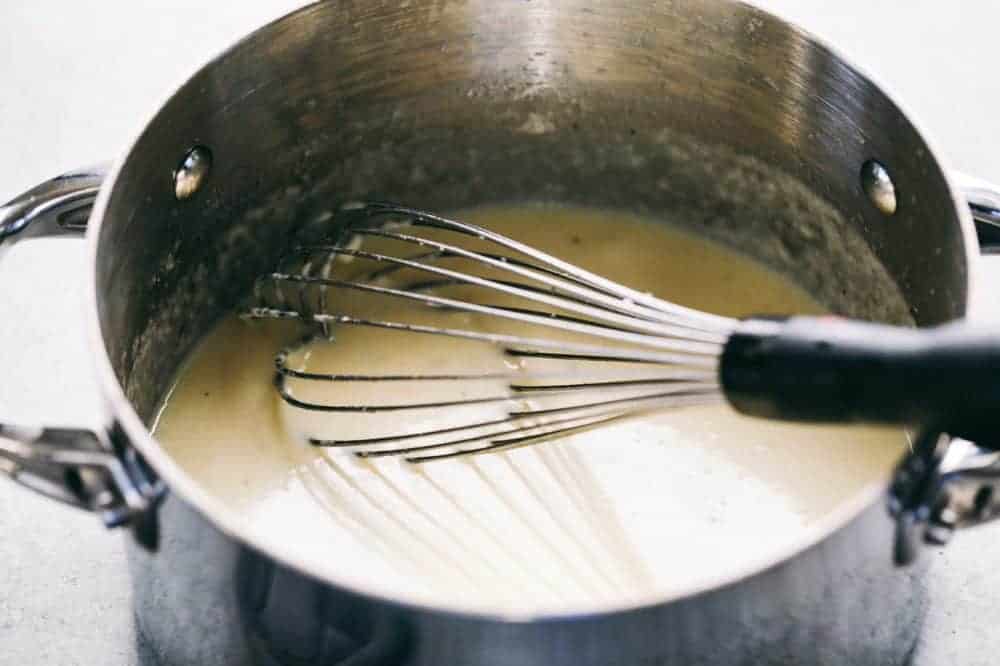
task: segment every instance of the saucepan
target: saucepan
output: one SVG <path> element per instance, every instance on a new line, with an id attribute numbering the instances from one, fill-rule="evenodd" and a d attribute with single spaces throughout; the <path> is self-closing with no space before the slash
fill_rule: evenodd
<path id="1" fill-rule="evenodd" d="M 4 423 L 0 432 L 0 470 L 29 487 L 94 512 L 109 526 L 127 526 L 138 630 L 162 664 L 494 664 L 595 666 L 728 663 L 903 664 L 915 643 L 925 603 L 923 542 L 943 542 L 955 528 L 987 521 L 993 516 L 998 460 L 969 442 L 946 443 L 947 433 L 921 433 L 893 479 L 862 494 L 825 519 L 811 536 L 770 562 L 752 564 L 717 583 L 643 606 L 515 619 L 404 603 L 310 569 L 282 544 L 251 532 L 169 458 L 149 432 L 153 417 L 186 353 L 290 244 L 296 230 L 343 201 L 378 197 L 437 211 L 501 201 L 544 200 L 622 209 L 669 221 L 749 253 L 796 280 L 832 310 L 846 315 L 925 326 L 965 316 L 981 259 L 974 216 L 986 234 L 1000 218 L 995 190 L 951 174 L 910 118 L 871 80 L 825 45 L 776 17 L 731 0 L 611 3 L 603 0 L 345 0 L 313 4 L 258 30 L 203 67 L 166 101 L 114 165 L 60 176 L 0 207 L 0 234 L 8 240 L 87 231 L 87 333 L 106 407 L 106 427 L 98 431 Z"/>

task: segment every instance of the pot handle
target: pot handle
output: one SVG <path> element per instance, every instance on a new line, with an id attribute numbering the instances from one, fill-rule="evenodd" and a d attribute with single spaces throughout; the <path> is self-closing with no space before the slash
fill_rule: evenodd
<path id="1" fill-rule="evenodd" d="M 1000 188 L 982 179 L 959 172 L 952 172 L 953 181 L 957 184 L 969 207 L 976 226 L 981 252 L 985 254 L 994 254 L 1000 252 Z"/>
<path id="2" fill-rule="evenodd" d="M 890 490 L 890 512 L 896 520 L 894 559 L 897 565 L 905 565 L 916 559 L 922 543 L 942 545 L 948 542 L 956 529 L 979 525 L 1000 519 L 1000 452 L 996 448 L 984 449 L 966 440 L 952 438 L 944 433 L 931 430 L 919 434 L 911 444 L 912 453 L 906 456 L 895 472 Z M 981 252 L 985 254 L 1000 254 L 1000 188 L 982 179 L 959 172 L 953 172 L 952 177 L 968 204 L 975 224 Z"/>
<path id="3" fill-rule="evenodd" d="M 33 237 L 45 237 L 69 235 L 81 235 L 86 229 L 88 217 L 102 182 L 107 172 L 107 165 L 102 164 L 64 174 L 43 183 L 23 193 L 0 207 L 0 244 Z"/>
<path id="4" fill-rule="evenodd" d="M 133 458 L 123 453 L 124 447 L 114 447 L 111 433 L 83 429 L 26 427 L 0 422 L 0 472 L 22 485 L 61 502 L 97 513 L 107 527 L 129 524 L 139 527 L 149 521 L 139 519 L 145 516 L 162 490 L 161 484 L 150 484 L 148 480 L 136 482 L 138 469 Z M 58 176 L 23 193 L 0 207 L 0 255 L 15 242 L 25 239 L 60 236 L 83 236 L 92 207 L 107 170 L 104 164 Z"/>

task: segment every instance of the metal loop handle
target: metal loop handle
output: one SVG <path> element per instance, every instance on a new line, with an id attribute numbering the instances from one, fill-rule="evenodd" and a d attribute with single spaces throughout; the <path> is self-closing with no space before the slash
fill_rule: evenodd
<path id="1" fill-rule="evenodd" d="M 132 479 L 125 461 L 117 455 L 107 434 L 83 429 L 32 428 L 0 423 L 0 472 L 22 485 L 53 499 L 81 508 L 96 512 L 107 526 L 122 525 L 143 514 L 155 500 L 155 494 L 143 493 Z M 102 165 L 65 174 L 34 187 L 0 207 L 0 253 L 14 242 L 31 238 L 74 235 L 81 237 L 107 169 Z"/>
<path id="2" fill-rule="evenodd" d="M 88 217 L 101 185 L 107 172 L 107 165 L 102 164 L 61 175 L 43 183 L 23 193 L 0 207 L 0 242 L 43 236 L 77 235 L 85 231 Z"/>
<path id="3" fill-rule="evenodd" d="M 895 472 L 889 494 L 890 513 L 896 519 L 897 527 L 894 561 L 899 565 L 905 565 L 915 560 L 922 544 L 943 545 L 951 539 L 956 529 L 975 526 L 995 521 L 1000 517 L 1000 451 L 985 449 L 965 440 L 954 438 L 930 428 L 920 434 L 914 443 L 912 453 L 906 456 Z"/>
<path id="4" fill-rule="evenodd" d="M 1000 188 L 982 179 L 959 172 L 953 172 L 954 179 L 958 184 L 971 209 L 975 220 L 1000 228 Z"/>
<path id="5" fill-rule="evenodd" d="M 112 447 L 96 433 L 84 429 L 28 428 L 0 424 L 0 470 L 20 484 L 53 499 L 80 508 L 96 511 L 108 527 L 126 523 L 134 512 L 141 512 L 148 504 L 130 480 L 122 461 L 110 451 Z"/>
<path id="6" fill-rule="evenodd" d="M 985 254 L 994 254 L 1000 252 L 1000 188 L 982 179 L 959 172 L 953 172 L 952 175 L 968 205 L 975 223 L 981 251 Z"/>

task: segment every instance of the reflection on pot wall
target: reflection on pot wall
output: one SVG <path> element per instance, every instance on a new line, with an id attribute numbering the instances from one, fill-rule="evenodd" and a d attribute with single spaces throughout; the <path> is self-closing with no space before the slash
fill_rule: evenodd
<path id="1" fill-rule="evenodd" d="M 251 651 L 261 663 L 290 664 L 401 664 L 412 650 L 407 625 L 396 613 L 378 612 L 368 605 L 352 604 L 347 596 L 304 577 L 248 550 L 243 550 L 237 572 L 238 594 L 241 612 Z"/>
<path id="2" fill-rule="evenodd" d="M 162 534 L 159 553 L 151 554 L 130 540 L 130 565 L 139 631 L 157 660 L 145 666 L 258 664 L 270 666 L 298 666 L 302 664 L 386 666 L 437 666 L 448 663 L 466 663 L 472 666 L 548 666 L 555 663 L 585 666 L 808 663 L 823 664 L 904 664 L 915 643 L 926 607 L 926 558 L 905 569 L 891 564 L 893 525 L 883 502 L 878 502 L 856 521 L 806 553 L 752 579 L 674 603 L 608 615 L 506 623 L 476 617 L 410 609 L 333 587 L 279 564 L 221 533 L 175 496 L 168 496 L 161 509 Z"/>

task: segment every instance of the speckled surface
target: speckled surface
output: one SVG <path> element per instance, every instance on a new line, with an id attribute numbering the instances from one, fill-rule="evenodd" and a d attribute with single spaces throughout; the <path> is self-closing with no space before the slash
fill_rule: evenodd
<path id="1" fill-rule="evenodd" d="M 292 0 L 245 0 L 239 3 L 210 3 L 182 0 L 87 4 L 59 0 L 9 0 L 0 6 L 0 147 L 0 200 L 54 173 L 109 158 L 118 152 L 170 90 L 199 64 L 245 32 L 303 3 Z M 758 3 L 798 22 L 831 41 L 884 84 L 912 111 L 945 157 L 958 168 L 1000 182 L 1000 139 L 994 130 L 1000 79 L 983 73 L 993 56 L 993 27 L 1000 14 L 995 3 L 942 3 L 932 0 L 874 3 L 863 0 L 762 0 Z M 142 648 L 134 632 L 121 536 L 107 533 L 93 518 L 34 497 L 6 482 L 0 487 L 0 666 L 11 664 L 136 664 Z M 69 240 L 16 248 L 0 266 L 0 420 L 77 424 L 91 422 L 98 409 L 80 326 L 81 247 Z M 931 582 L 931 611 L 914 665 L 993 665 L 1000 643 L 991 620 L 1000 588 L 1000 526 L 962 534 L 949 548 L 927 554 L 936 561 Z M 977 297 L 982 305 L 1000 314 L 993 284 L 1000 283 L 1000 258 L 987 263 Z"/>

